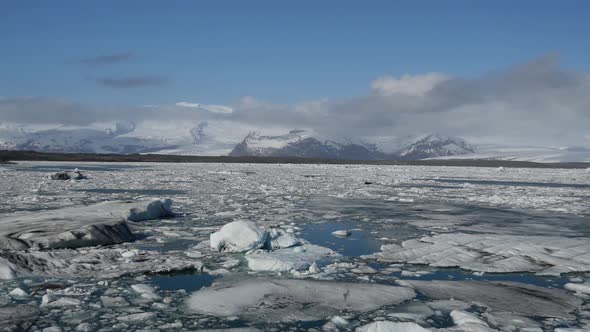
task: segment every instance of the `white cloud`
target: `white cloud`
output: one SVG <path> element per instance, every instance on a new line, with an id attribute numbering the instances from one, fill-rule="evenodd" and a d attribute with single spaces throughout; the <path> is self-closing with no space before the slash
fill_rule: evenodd
<path id="1" fill-rule="evenodd" d="M 182 102 L 178 102 L 174 105 L 181 107 L 190 108 L 202 109 L 213 113 L 227 114 L 231 114 L 234 110 L 230 107 L 221 105 L 207 105 L 198 103 Z"/>
<path id="2" fill-rule="evenodd" d="M 452 77 L 439 73 L 426 73 L 428 74 L 416 75 L 404 75 L 399 78 L 391 76 L 383 76 L 378 78 L 371 83 L 372 92 L 379 95 L 390 95 L 397 94 L 413 96 L 421 96 L 432 90 L 437 85 L 442 82 L 449 80 Z"/>
<path id="3" fill-rule="evenodd" d="M 327 136 L 351 137 L 372 136 L 400 136 L 434 131 L 450 135 L 487 138 L 517 143 L 588 144 L 590 115 L 590 80 L 588 73 L 569 71 L 560 67 L 557 56 L 547 56 L 475 79 L 464 79 L 436 73 L 400 77 L 383 76 L 372 82 L 372 94 L 345 99 L 308 101 L 290 104 L 269 102 L 252 97 L 244 97 L 231 106 L 181 102 L 169 105 L 152 105 L 148 107 L 110 107 L 89 105 L 58 99 L 34 97 L 0 97 L 0 121 L 13 123 L 85 125 L 101 122 L 128 120 L 139 124 L 143 121 L 190 124 L 205 121 L 222 121 L 227 124 L 233 123 L 238 128 L 308 128 Z"/>

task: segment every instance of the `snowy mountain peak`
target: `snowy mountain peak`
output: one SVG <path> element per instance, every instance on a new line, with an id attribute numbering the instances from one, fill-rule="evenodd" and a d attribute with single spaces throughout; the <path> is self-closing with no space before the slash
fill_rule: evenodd
<path id="1" fill-rule="evenodd" d="M 331 140 L 321 139 L 315 136 L 312 132 L 302 129 L 293 129 L 286 134 L 275 136 L 263 136 L 253 133 L 248 134 L 231 152 L 229 156 L 288 156 L 312 158 L 341 159 L 383 159 L 383 154 L 377 152 L 362 145 L 347 143 L 342 143 Z"/>
<path id="2" fill-rule="evenodd" d="M 283 135 L 275 136 L 263 136 L 253 132 L 247 135 L 242 142 L 233 149 L 229 156 L 290 156 L 314 158 L 339 159 L 359 159 L 366 160 L 389 159 L 419 159 L 468 154 L 474 152 L 473 148 L 461 139 L 449 137 L 435 133 L 415 137 L 400 146 L 398 151 L 389 153 L 379 150 L 376 144 L 354 142 L 350 139 L 341 139 L 337 140 L 327 139 L 321 139 L 305 130 L 295 129 Z"/>
<path id="3" fill-rule="evenodd" d="M 405 159 L 421 159 L 470 154 L 475 152 L 475 148 L 460 138 L 447 136 L 435 133 L 415 137 L 407 141 L 396 154 Z"/>
<path id="4" fill-rule="evenodd" d="M 230 154 L 230 156 L 267 156 L 275 154 L 279 150 L 304 139 L 304 135 L 305 131 L 299 130 L 291 130 L 288 134 L 276 136 L 264 136 L 254 131 L 250 132 L 244 139 L 244 140 L 235 147 Z"/>

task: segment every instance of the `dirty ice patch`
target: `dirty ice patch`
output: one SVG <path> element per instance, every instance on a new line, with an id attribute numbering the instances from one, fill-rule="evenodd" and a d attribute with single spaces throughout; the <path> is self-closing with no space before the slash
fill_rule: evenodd
<path id="1" fill-rule="evenodd" d="M 168 273 L 174 271 L 183 271 L 190 270 L 203 271 L 203 264 L 199 260 L 151 251 L 139 251 L 136 255 L 128 256 L 129 251 L 122 249 L 91 248 L 93 249 L 67 249 L 47 251 L 32 251 L 28 252 L 14 251 L 0 251 L 0 279 L 13 279 L 18 277 L 39 276 L 68 277 L 91 277 L 98 276 L 102 278 L 114 278 L 136 273 Z"/>
<path id="2" fill-rule="evenodd" d="M 509 308 L 510 312 L 529 317 L 549 317 L 571 319 L 576 317 L 572 314 L 583 304 L 581 300 L 561 289 L 551 289 L 513 282 L 452 281 L 430 281 L 404 280 L 399 283 L 411 286 L 427 297 L 434 300 L 458 300 L 470 303 L 479 303 L 499 312 L 505 311 Z"/>
<path id="3" fill-rule="evenodd" d="M 172 216 L 172 199 L 131 201 L 121 201 L 105 202 L 87 206 L 80 206 L 32 212 L 0 218 L 0 249 L 23 250 L 30 248 L 48 249 L 75 248 L 91 246 L 116 244 L 135 240 L 135 236 L 128 227 L 127 221 L 144 221 Z"/>

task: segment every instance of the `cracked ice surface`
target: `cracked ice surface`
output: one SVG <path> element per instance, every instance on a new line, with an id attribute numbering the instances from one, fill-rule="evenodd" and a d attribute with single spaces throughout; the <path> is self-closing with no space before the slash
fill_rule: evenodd
<path id="1" fill-rule="evenodd" d="M 334 165 L 178 164 L 70 163 L 26 162 L 4 166 L 0 176 L 0 225 L 1 243 L 0 275 L 11 278 L 0 282 L 0 330 L 5 327 L 34 331 L 206 330 L 213 329 L 294 331 L 410 328 L 431 331 L 569 331 L 590 329 L 590 306 L 587 239 L 590 234 L 590 173 L 584 170 L 486 168 Z M 212 250 L 211 235 L 238 219 L 254 223 L 267 238 L 252 236 L 255 245 L 228 251 L 235 241 Z M 135 222 L 128 219 L 129 207 L 100 209 L 104 205 L 132 202 L 140 207 L 160 197 L 170 197 L 174 203 L 175 218 Z M 105 242 L 94 232 L 69 222 L 43 228 L 44 223 L 65 215 L 94 224 L 126 224 L 131 236 Z M 83 181 L 51 181 L 46 175 L 77 167 L 90 177 Z M 330 233 L 339 230 L 350 230 L 350 236 L 339 238 Z M 222 287 L 231 287 L 245 294 L 241 297 Z M 68 234 L 77 235 L 73 246 Z M 114 211 L 116 218 L 104 211 Z"/>
<path id="2" fill-rule="evenodd" d="M 438 267 L 460 267 L 467 270 L 486 272 L 534 272 L 539 275 L 558 275 L 565 273 L 590 271 L 590 242 L 587 237 L 572 238 L 549 236 L 527 236 L 479 234 L 451 233 L 410 240 L 402 242 L 401 246 L 393 244 L 382 246 L 382 251 L 373 255 L 367 256 L 386 262 L 407 262 L 415 264 L 425 264 Z"/>

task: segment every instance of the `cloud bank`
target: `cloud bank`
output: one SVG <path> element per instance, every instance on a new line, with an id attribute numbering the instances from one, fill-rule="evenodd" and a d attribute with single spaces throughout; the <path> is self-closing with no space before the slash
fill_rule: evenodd
<path id="1" fill-rule="evenodd" d="M 61 123 L 85 125 L 95 122 L 129 120 L 138 123 L 145 121 L 227 121 L 250 127 L 269 128 L 309 128 L 326 135 L 345 136 L 403 136 L 411 134 L 430 132 L 508 142 L 548 144 L 576 144 L 589 145 L 590 125 L 590 74 L 562 69 L 557 55 L 550 55 L 502 70 L 486 74 L 478 78 L 468 79 L 437 73 L 406 75 L 399 77 L 383 76 L 373 81 L 366 95 L 336 100 L 303 101 L 295 104 L 280 104 L 252 97 L 245 97 L 228 106 L 182 101 L 174 104 L 132 108 L 100 107 L 57 99 L 33 97 L 0 99 L 0 116 L 3 121 L 21 123 Z M 159 77 L 102 79 L 99 84 L 115 88 L 126 88 L 164 83 Z"/>

